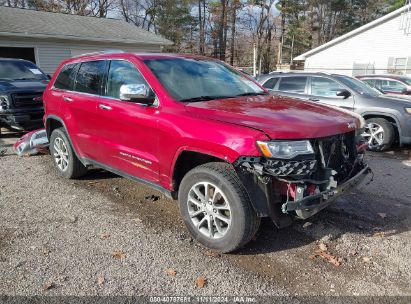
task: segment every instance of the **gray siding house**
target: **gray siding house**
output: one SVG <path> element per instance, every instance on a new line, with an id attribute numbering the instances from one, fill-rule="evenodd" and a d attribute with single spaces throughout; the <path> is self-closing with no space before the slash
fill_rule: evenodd
<path id="1" fill-rule="evenodd" d="M 122 20 L 81 16 L 59 13 L 46 12 L 1 6 L 0 11 L 0 57 L 17 58 L 27 59 L 35 63 L 46 73 L 53 74 L 62 60 L 85 53 L 113 49 L 134 52 L 160 52 L 164 46 L 171 45 L 170 41 L 160 36 L 137 27 Z"/>

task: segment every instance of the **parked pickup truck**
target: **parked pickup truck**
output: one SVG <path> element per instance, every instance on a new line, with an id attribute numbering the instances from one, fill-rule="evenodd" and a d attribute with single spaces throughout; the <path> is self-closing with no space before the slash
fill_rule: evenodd
<path id="1" fill-rule="evenodd" d="M 28 61 L 20 59 L 10 59 L 0 58 L 0 125 L 19 130 L 32 130 L 43 126 L 42 118 L 44 114 L 42 96 L 43 92 L 47 85 L 49 80 L 48 76 L 41 71 L 36 65 Z"/>
<path id="2" fill-rule="evenodd" d="M 44 93 L 45 111 L 44 122 L 50 142 L 50 151 L 59 174 L 66 178 L 76 178 L 85 174 L 89 165 L 102 168 L 153 187 L 179 202 L 182 218 L 193 237 L 207 247 L 220 252 L 230 252 L 246 244 L 257 232 L 261 217 L 270 217 L 278 227 L 289 226 L 295 218 L 306 219 L 325 207 L 340 194 L 355 187 L 370 171 L 363 160 L 365 147 L 360 136 L 363 121 L 347 113 L 308 102 L 296 101 L 290 98 L 273 97 L 248 76 L 217 60 L 197 56 L 162 54 L 134 54 L 121 52 L 92 54 L 70 59 L 62 63 Z"/>

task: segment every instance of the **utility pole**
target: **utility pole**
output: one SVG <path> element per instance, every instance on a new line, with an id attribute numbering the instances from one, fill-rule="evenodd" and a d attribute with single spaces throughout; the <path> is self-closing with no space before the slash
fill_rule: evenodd
<path id="1" fill-rule="evenodd" d="M 257 73 L 256 72 L 256 54 L 257 56 L 256 52 L 257 52 L 256 48 L 256 44 L 254 42 L 253 47 L 253 76 L 255 77 Z"/>

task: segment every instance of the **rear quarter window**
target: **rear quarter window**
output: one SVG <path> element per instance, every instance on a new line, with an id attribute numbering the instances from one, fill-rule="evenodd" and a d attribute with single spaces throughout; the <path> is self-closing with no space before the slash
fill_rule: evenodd
<path id="1" fill-rule="evenodd" d="M 273 78 L 268 79 L 263 85 L 264 88 L 270 89 L 274 89 L 274 88 L 276 85 L 278 81 L 278 78 L 273 77 Z"/>
<path id="2" fill-rule="evenodd" d="M 307 81 L 307 77 L 305 76 L 293 76 L 291 77 L 282 77 L 278 88 L 279 91 L 289 92 L 300 93 L 305 93 L 305 89 Z"/>
<path id="3" fill-rule="evenodd" d="M 54 84 L 54 88 L 65 90 L 72 90 L 74 81 L 75 74 L 75 70 L 77 66 L 77 64 L 69 64 L 65 66 L 60 70 L 59 74 L 56 79 Z"/>

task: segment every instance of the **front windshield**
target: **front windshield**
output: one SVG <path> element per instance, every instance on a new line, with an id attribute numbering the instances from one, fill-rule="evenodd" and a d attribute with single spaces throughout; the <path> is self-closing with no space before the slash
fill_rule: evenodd
<path id="1" fill-rule="evenodd" d="M 0 80 L 6 80 L 10 81 L 15 80 L 46 80 L 47 76 L 36 67 L 33 63 L 25 61 L 15 60 L 2 60 L 0 63 Z"/>
<path id="2" fill-rule="evenodd" d="M 374 97 L 382 95 L 383 94 L 374 89 L 368 86 L 368 85 L 361 81 L 347 76 L 336 76 L 337 79 L 353 90 L 360 94 L 365 95 L 373 96 Z"/>
<path id="3" fill-rule="evenodd" d="M 161 83 L 167 91 L 174 99 L 184 102 L 192 102 L 235 97 L 240 96 L 267 95 L 267 93 L 256 84 L 244 75 L 230 67 L 224 64 L 214 60 L 195 59 L 187 58 L 161 58 L 159 59 L 147 59 L 144 61 Z"/>

